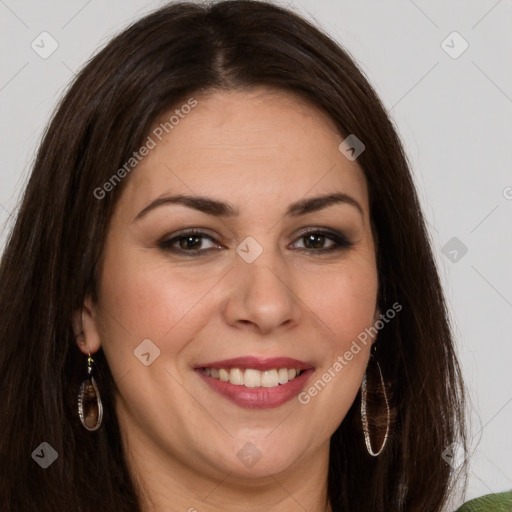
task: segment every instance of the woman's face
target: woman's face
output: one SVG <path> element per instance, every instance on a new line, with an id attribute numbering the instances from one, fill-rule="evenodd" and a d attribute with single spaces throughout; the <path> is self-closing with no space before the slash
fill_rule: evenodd
<path id="1" fill-rule="evenodd" d="M 116 409 L 126 446 L 133 459 L 182 468 L 183 474 L 234 475 L 244 480 L 313 465 L 327 466 L 329 439 L 345 416 L 359 389 L 371 346 L 360 344 L 360 351 L 348 362 L 344 356 L 358 336 L 376 320 L 378 280 L 365 176 L 356 161 L 350 161 L 337 149 L 342 139 L 329 117 L 291 94 L 262 89 L 216 93 L 195 97 L 197 104 L 160 140 L 150 133 L 156 144 L 129 175 L 109 228 L 98 285 L 98 303 L 86 301 L 83 318 L 85 337 L 84 354 L 102 347 L 116 383 Z M 351 199 L 324 202 L 320 197 L 342 193 Z M 192 197 L 185 202 L 162 200 L 180 195 Z M 340 371 L 332 370 L 340 356 L 345 362 Z M 156 122 L 152 130 L 171 117 L 171 111 Z M 295 368 L 305 371 L 285 384 Z M 307 391 L 326 375 L 316 393 Z M 230 364 L 222 361 L 236 358 L 250 358 Z M 344 237 L 354 245 L 344 247 Z M 210 377 L 201 371 L 209 367 Z M 202 234 L 187 234 L 192 229 Z"/>

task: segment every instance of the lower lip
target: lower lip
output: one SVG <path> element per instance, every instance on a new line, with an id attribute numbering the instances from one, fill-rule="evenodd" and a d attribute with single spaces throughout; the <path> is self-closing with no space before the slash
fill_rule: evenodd
<path id="1" fill-rule="evenodd" d="M 212 389 L 225 397 L 232 402 L 241 407 L 259 409 L 275 408 L 283 404 L 292 399 L 301 392 L 314 369 L 310 368 L 297 377 L 285 384 L 280 384 L 274 387 L 259 387 L 251 388 L 240 385 L 236 385 L 216 379 L 205 374 L 201 369 L 195 370 L 200 376 Z"/>

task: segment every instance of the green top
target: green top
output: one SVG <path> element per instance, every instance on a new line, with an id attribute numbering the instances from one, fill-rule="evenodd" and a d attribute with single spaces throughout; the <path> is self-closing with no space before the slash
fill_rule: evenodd
<path id="1" fill-rule="evenodd" d="M 456 512 L 512 512 L 512 489 L 511 491 L 495 494 L 490 494 L 470 501 L 462 505 Z"/>

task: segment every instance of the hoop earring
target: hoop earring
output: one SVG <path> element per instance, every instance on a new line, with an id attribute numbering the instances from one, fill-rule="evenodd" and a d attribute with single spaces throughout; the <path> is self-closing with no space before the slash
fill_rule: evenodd
<path id="1" fill-rule="evenodd" d="M 89 351 L 87 362 L 87 374 L 80 386 L 78 397 L 78 411 L 81 423 L 88 431 L 95 431 L 101 426 L 103 415 L 103 407 L 99 391 L 95 380 L 92 374 L 93 370 L 92 363 L 94 362 Z"/>
<path id="2" fill-rule="evenodd" d="M 367 372 L 364 374 L 361 387 L 361 416 L 366 447 L 369 454 L 375 457 L 379 455 L 383 450 L 387 442 L 390 425 L 390 410 L 384 381 L 381 369 L 373 354 L 371 354 L 370 358 L 375 360 L 378 369 L 386 407 L 387 417 L 386 432 L 381 446 L 378 452 L 374 452 L 372 448 L 369 432 L 367 413 Z"/>

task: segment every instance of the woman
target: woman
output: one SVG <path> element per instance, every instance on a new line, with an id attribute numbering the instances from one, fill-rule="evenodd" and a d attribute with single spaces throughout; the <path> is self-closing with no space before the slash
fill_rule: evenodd
<path id="1" fill-rule="evenodd" d="M 349 56 L 335 42 L 292 12 L 264 2 L 234 1 L 210 5 L 171 3 L 120 33 L 83 68 L 59 106 L 43 139 L 0 269 L 0 372 L 4 397 L 0 406 L 0 511 L 67 511 L 261 510 L 370 511 L 441 511 L 463 466 L 452 464 L 446 455 L 455 446 L 465 451 L 464 390 L 438 274 L 407 161 L 395 130 L 377 96 Z"/>

